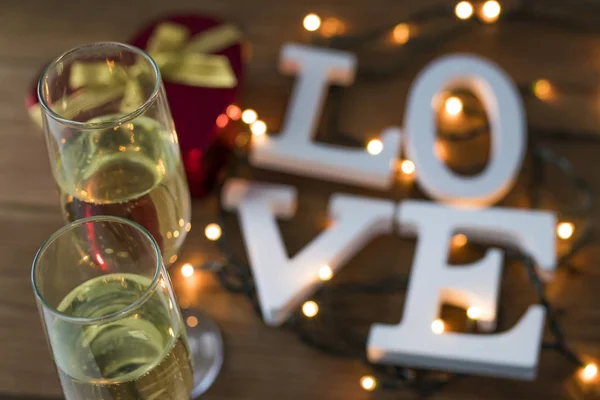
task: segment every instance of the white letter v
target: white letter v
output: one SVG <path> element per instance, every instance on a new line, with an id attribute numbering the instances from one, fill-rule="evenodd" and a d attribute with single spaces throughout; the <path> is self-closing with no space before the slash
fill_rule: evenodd
<path id="1" fill-rule="evenodd" d="M 329 205 L 329 215 L 334 223 L 315 238 L 290 260 L 288 256 L 276 222 L 275 217 L 290 218 L 295 214 L 296 204 L 296 191 L 292 186 L 250 182 L 238 179 L 230 179 L 223 188 L 223 204 L 226 209 L 237 209 L 246 249 L 255 281 L 259 300 L 264 319 L 267 324 L 275 326 L 282 324 L 289 316 L 291 312 L 316 290 L 321 283 L 318 273 L 321 266 L 328 265 L 335 272 L 370 240 L 378 235 L 392 232 L 395 204 L 389 201 L 334 194 Z"/>

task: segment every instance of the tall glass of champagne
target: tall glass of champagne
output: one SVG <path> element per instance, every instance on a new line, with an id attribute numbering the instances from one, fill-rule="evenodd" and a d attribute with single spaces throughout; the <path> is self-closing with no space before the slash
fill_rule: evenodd
<path id="1" fill-rule="evenodd" d="M 193 389 L 194 374 L 192 366 L 192 357 L 182 317 L 177 304 L 169 277 L 162 261 L 157 242 L 143 227 L 126 219 L 108 216 L 97 216 L 73 222 L 52 235 L 42 246 L 35 257 L 32 274 L 33 285 L 40 312 L 65 396 L 67 400 L 189 400 Z"/>
<path id="2" fill-rule="evenodd" d="M 175 261 L 179 249 L 190 229 L 190 197 L 182 166 L 177 137 L 157 65 L 146 53 L 134 47 L 117 43 L 97 43 L 76 48 L 60 56 L 45 69 L 39 82 L 38 91 L 46 140 L 53 172 L 59 188 L 62 207 L 67 222 L 96 215 L 112 215 L 129 219 L 143 226 L 154 236 L 167 265 Z"/>

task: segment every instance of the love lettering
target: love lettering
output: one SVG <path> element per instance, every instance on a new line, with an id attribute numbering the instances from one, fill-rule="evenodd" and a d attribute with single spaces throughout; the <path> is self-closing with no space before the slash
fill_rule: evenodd
<path id="1" fill-rule="evenodd" d="M 403 128 L 387 127 L 382 135 L 384 150 L 375 157 L 365 151 L 312 142 L 328 83 L 351 85 L 356 64 L 355 56 L 347 53 L 288 44 L 282 51 L 281 65 L 284 71 L 298 76 L 282 132 L 276 137 L 268 136 L 253 142 L 250 158 L 255 165 L 334 181 L 387 189 L 392 183 L 394 162 L 400 153 L 401 133 L 408 156 L 416 165 L 418 183 L 429 196 L 446 204 L 409 200 L 397 204 L 392 201 L 334 193 L 329 204 L 329 217 L 335 222 L 290 259 L 287 254 L 275 219 L 292 217 L 296 209 L 296 190 L 291 186 L 231 179 L 223 189 L 223 206 L 238 213 L 264 319 L 268 325 L 279 326 L 322 284 L 318 274 L 320 266 L 327 265 L 335 272 L 376 236 L 391 233 L 397 225 L 402 234 L 418 236 L 418 240 L 402 321 L 394 326 L 378 324 L 372 325 L 367 347 L 369 359 L 375 362 L 468 373 L 531 379 L 535 377 L 545 318 L 542 306 L 531 306 L 515 327 L 506 332 L 484 335 L 456 333 L 433 334 L 430 323 L 437 318 L 442 302 L 465 308 L 474 306 L 481 310 L 480 327 L 492 331 L 495 327 L 503 253 L 498 249 L 489 249 L 482 260 L 459 268 L 447 266 L 449 242 L 455 231 L 461 231 L 481 242 L 513 247 L 532 257 L 545 277 L 550 277 L 555 268 L 555 216 L 549 212 L 504 208 L 485 208 L 500 199 L 510 190 L 521 167 L 525 145 L 523 106 L 513 83 L 499 68 L 480 58 L 463 55 L 450 56 L 434 61 L 418 76 L 409 93 Z M 457 176 L 434 155 L 435 123 L 433 104 L 438 93 L 455 87 L 468 88 L 480 98 L 487 112 L 491 127 L 492 145 L 489 164 L 481 174 L 473 177 Z"/>

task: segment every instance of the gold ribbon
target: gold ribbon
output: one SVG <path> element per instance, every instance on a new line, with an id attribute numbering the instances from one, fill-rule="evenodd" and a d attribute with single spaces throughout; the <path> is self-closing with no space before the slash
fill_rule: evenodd
<path id="1" fill-rule="evenodd" d="M 241 34 L 237 28 L 231 25 L 225 24 L 215 27 L 191 37 L 189 31 L 184 25 L 166 22 L 159 25 L 154 31 L 147 44 L 146 51 L 154 58 L 164 77 L 167 81 L 196 86 L 222 88 L 229 88 L 237 86 L 237 79 L 226 56 L 210 54 L 229 47 L 240 40 Z"/>
<path id="2" fill-rule="evenodd" d="M 217 88 L 229 88 L 237 86 L 237 79 L 226 56 L 210 54 L 228 48 L 240 40 L 241 32 L 234 26 L 227 24 L 220 25 L 191 37 L 188 28 L 183 25 L 165 21 L 157 26 L 148 41 L 146 51 L 155 61 L 166 81 L 193 86 Z M 72 118 L 81 112 L 103 104 L 121 99 L 120 110 L 126 113 L 134 110 L 143 103 L 144 94 L 137 78 L 143 71 L 139 62 L 131 66 L 115 65 L 113 61 L 108 59 L 102 62 L 83 63 L 79 62 L 73 63 L 68 84 L 75 92 L 56 101 L 54 106 L 58 114 L 66 118 Z M 42 126 L 40 106 L 37 104 L 28 110 L 36 125 Z M 76 89 L 82 87 L 89 89 L 78 93 Z"/>

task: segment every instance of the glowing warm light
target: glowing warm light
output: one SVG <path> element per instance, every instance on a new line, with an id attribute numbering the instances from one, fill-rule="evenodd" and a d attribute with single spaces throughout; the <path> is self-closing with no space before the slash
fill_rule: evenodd
<path id="1" fill-rule="evenodd" d="M 241 116 L 243 122 L 247 124 L 251 124 L 257 120 L 258 116 L 255 110 L 251 109 L 248 109 L 244 110 Z"/>
<path id="2" fill-rule="evenodd" d="M 346 24 L 338 18 L 333 17 L 329 17 L 324 20 L 321 26 L 320 32 L 324 38 L 329 38 L 343 34 L 346 32 Z"/>
<path id="3" fill-rule="evenodd" d="M 402 23 L 401 24 L 397 24 L 392 31 L 392 35 L 391 37 L 393 42 L 397 44 L 404 44 L 409 40 L 410 36 L 410 28 L 408 24 Z"/>
<path id="4" fill-rule="evenodd" d="M 242 113 L 240 108 L 236 105 L 232 104 L 233 105 L 228 106 L 226 110 L 226 113 L 229 118 L 236 121 L 240 119 Z"/>
<path id="5" fill-rule="evenodd" d="M 372 139 L 374 140 L 370 140 L 367 144 L 367 151 L 372 155 L 376 155 L 380 154 L 383 150 L 383 143 L 378 139 Z"/>
<path id="6" fill-rule="evenodd" d="M 452 116 L 456 116 L 460 114 L 462 112 L 463 108 L 463 103 L 459 98 L 455 96 L 450 96 L 452 97 L 447 98 L 445 102 L 445 109 L 446 113 Z"/>
<path id="7" fill-rule="evenodd" d="M 217 127 L 222 128 L 226 127 L 229 121 L 229 117 L 225 114 L 221 114 L 217 117 L 216 122 Z"/>
<path id="8" fill-rule="evenodd" d="M 456 5 L 455 9 L 455 13 L 458 18 L 464 20 L 469 19 L 473 14 L 473 7 L 470 2 L 466 1 L 461 1 Z"/>
<path id="9" fill-rule="evenodd" d="M 481 310 L 480 308 L 475 306 L 472 306 L 467 309 L 467 315 L 469 319 L 476 320 L 480 318 L 481 314 Z"/>
<path id="10" fill-rule="evenodd" d="M 490 0 L 485 2 L 482 8 L 482 13 L 481 17 L 484 22 L 491 23 L 495 22 L 499 18 L 501 10 L 500 4 L 495 0 Z"/>
<path id="11" fill-rule="evenodd" d="M 548 80 L 544 79 L 541 79 L 534 82 L 533 87 L 533 92 L 536 97 L 541 100 L 548 100 L 552 97 L 553 91 L 552 86 Z"/>
<path id="12" fill-rule="evenodd" d="M 324 281 L 327 281 L 331 279 L 333 275 L 333 272 L 329 265 L 324 265 L 320 267 L 319 272 L 319 278 Z"/>
<path id="13" fill-rule="evenodd" d="M 569 222 L 563 222 L 558 224 L 557 229 L 557 233 L 558 237 L 565 240 L 571 238 L 574 232 L 574 224 L 573 224 Z"/>
<path id="14" fill-rule="evenodd" d="M 597 365 L 593 363 L 589 363 L 582 369 L 580 375 L 582 380 L 586 382 L 589 382 L 593 380 L 597 377 L 598 373 L 598 369 Z"/>
<path id="15" fill-rule="evenodd" d="M 181 267 L 181 274 L 185 277 L 190 277 L 195 273 L 194 268 L 191 264 L 187 263 Z"/>
<path id="16" fill-rule="evenodd" d="M 186 324 L 190 327 L 195 327 L 198 325 L 198 321 L 197 317 L 193 316 L 189 316 L 186 320 Z"/>
<path id="17" fill-rule="evenodd" d="M 467 243 L 467 236 L 464 234 L 457 234 L 453 236 L 452 239 L 451 243 L 453 247 L 462 247 L 466 245 Z"/>
<path id="18" fill-rule="evenodd" d="M 446 148 L 442 142 L 438 141 L 434 144 L 434 152 L 437 157 L 441 160 L 445 161 L 448 157 L 448 153 Z"/>
<path id="19" fill-rule="evenodd" d="M 319 308 L 316 302 L 312 301 L 308 301 L 304 303 L 302 307 L 302 311 L 305 316 L 309 318 L 311 318 L 317 315 L 319 310 Z"/>
<path id="20" fill-rule="evenodd" d="M 104 261 L 102 257 L 99 253 L 96 253 L 95 256 L 96 259 L 99 264 L 104 265 L 105 262 Z"/>
<path id="21" fill-rule="evenodd" d="M 210 223 L 205 227 L 205 231 L 204 232 L 206 237 L 210 240 L 215 241 L 219 239 L 221 237 L 222 233 L 221 227 L 218 224 L 214 223 Z"/>
<path id="22" fill-rule="evenodd" d="M 370 376 L 363 376 L 360 381 L 361 386 L 364 390 L 368 391 L 372 391 L 376 388 L 377 384 L 377 383 L 374 377 Z"/>
<path id="23" fill-rule="evenodd" d="M 252 123 L 250 128 L 253 135 L 256 136 L 263 136 L 266 132 L 267 131 L 267 127 L 265 123 L 261 120 L 258 120 L 253 123 Z"/>
<path id="24" fill-rule="evenodd" d="M 401 170 L 403 174 L 407 175 L 411 175 L 415 173 L 415 167 L 414 163 L 410 160 L 403 160 L 401 164 Z"/>
<path id="25" fill-rule="evenodd" d="M 317 15 L 313 13 L 309 13 L 311 14 L 306 15 L 304 19 L 303 20 L 303 24 L 304 28 L 308 31 L 314 31 L 318 30 L 321 25 L 321 18 Z"/>
<path id="26" fill-rule="evenodd" d="M 431 325 L 432 332 L 438 335 L 443 333 L 445 330 L 445 326 L 444 322 L 440 319 L 437 319 L 433 321 Z"/>
<path id="27" fill-rule="evenodd" d="M 178 256 L 176 255 L 174 255 L 170 257 L 169 261 L 171 264 L 175 262 L 176 260 L 177 262 Z"/>

